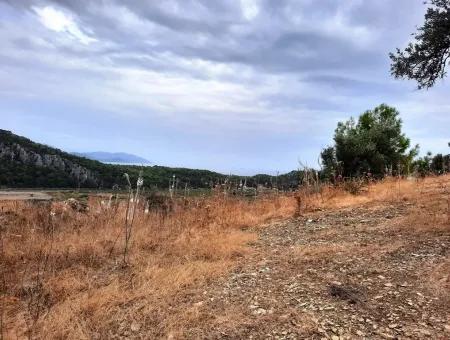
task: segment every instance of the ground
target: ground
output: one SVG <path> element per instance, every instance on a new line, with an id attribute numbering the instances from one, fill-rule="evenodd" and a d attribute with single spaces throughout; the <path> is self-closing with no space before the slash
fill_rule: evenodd
<path id="1" fill-rule="evenodd" d="M 271 224 L 265 228 L 258 228 L 259 241 L 252 245 L 254 251 L 228 278 L 205 289 L 203 293 L 192 298 L 201 314 L 214 316 L 206 329 L 202 327 L 191 329 L 188 337 L 222 338 L 227 339 L 256 338 L 291 339 L 304 338 L 350 339 L 361 338 L 408 338 L 439 339 L 450 338 L 450 229 L 433 224 L 433 216 L 428 216 L 431 204 L 448 199 L 448 193 L 442 189 L 429 186 L 420 193 L 430 199 L 424 203 L 410 202 L 407 197 L 389 202 L 371 203 L 328 211 L 319 211 L 285 221 Z M 425 223 L 417 225 L 418 220 Z"/>
<path id="2" fill-rule="evenodd" d="M 119 204 L 118 209 L 109 209 L 97 196 L 89 198 L 89 211 L 81 211 L 59 201 L 24 203 L 6 201 L 0 210 L 2 289 L 3 338 L 117 339 L 450 339 L 450 175 L 418 180 L 401 180 L 392 178 L 360 188 L 361 192 L 355 196 L 340 188 L 323 186 L 320 194 L 307 192 L 250 199 L 240 199 L 219 195 L 182 202 L 178 209 L 166 216 L 157 211 L 146 214 L 142 209 L 137 213 L 129 256 L 125 263 L 121 243 L 125 206 Z"/>
<path id="3" fill-rule="evenodd" d="M 0 201 L 5 201 L 7 200 L 12 201 L 33 200 L 43 201 L 50 200 L 52 197 L 47 193 L 39 191 L 0 191 Z"/>

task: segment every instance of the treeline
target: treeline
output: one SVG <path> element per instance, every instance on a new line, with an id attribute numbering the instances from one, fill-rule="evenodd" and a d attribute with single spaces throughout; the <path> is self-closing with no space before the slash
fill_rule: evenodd
<path id="1" fill-rule="evenodd" d="M 178 189 L 189 188 L 210 188 L 227 181 L 251 187 L 255 187 L 260 184 L 270 187 L 276 187 L 284 189 L 294 188 L 298 186 L 299 179 L 298 170 L 283 175 L 273 176 L 262 174 L 249 177 L 224 175 L 213 171 L 183 168 L 175 168 L 160 166 L 132 166 L 107 164 L 74 155 L 49 146 L 37 143 L 6 130 L 0 130 L 0 187 L 7 188 L 76 188 L 80 187 L 102 189 L 123 188 L 126 184 L 124 173 L 128 174 L 133 182 L 137 179 L 140 171 L 143 171 L 144 185 L 149 188 L 166 189 L 175 184 Z"/>
<path id="2" fill-rule="evenodd" d="M 210 188 L 226 183 L 236 186 L 256 187 L 260 185 L 270 188 L 289 190 L 297 188 L 304 180 L 304 169 L 276 176 L 261 174 L 249 177 L 225 175 L 213 171 L 193 169 L 156 166 L 144 167 L 106 164 L 67 153 L 58 149 L 37 143 L 8 131 L 0 130 L 0 187 L 7 188 L 75 188 L 79 187 L 100 189 L 125 188 L 124 172 L 128 174 L 133 182 L 142 170 L 145 187 L 166 190 L 170 187 L 195 189 Z M 314 172 L 324 181 L 334 181 L 345 178 L 364 177 L 381 178 L 387 175 L 403 175 L 408 176 L 414 174 L 423 176 L 430 173 L 441 174 L 450 171 L 450 155 L 437 154 L 433 156 L 430 152 L 419 158 L 419 145 L 411 146 L 411 142 L 402 131 L 402 121 L 396 108 L 384 104 L 365 112 L 356 119 L 351 118 L 344 122 L 339 122 L 334 134 L 334 145 L 321 150 L 321 169 Z"/>
<path id="3" fill-rule="evenodd" d="M 429 151 L 425 157 L 418 157 L 419 151 L 419 145 L 411 146 L 411 142 L 402 131 L 402 122 L 396 109 L 385 104 L 382 104 L 374 109 L 366 111 L 356 120 L 352 118 L 344 122 L 339 122 L 334 135 L 334 145 L 321 150 L 321 158 L 322 168 L 320 172 L 322 179 L 334 181 L 342 178 L 366 176 L 376 178 L 381 178 L 387 175 L 410 175 L 415 174 L 424 176 L 429 173 L 441 174 L 450 170 L 450 155 L 438 154 L 434 156 Z"/>

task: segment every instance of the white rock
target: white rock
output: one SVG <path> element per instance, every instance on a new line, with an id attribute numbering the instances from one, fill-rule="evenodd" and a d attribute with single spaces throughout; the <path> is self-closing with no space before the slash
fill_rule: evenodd
<path id="1" fill-rule="evenodd" d="M 133 332 L 136 332 L 140 330 L 140 324 L 134 321 L 133 321 L 131 325 L 131 327 L 130 327 Z"/>

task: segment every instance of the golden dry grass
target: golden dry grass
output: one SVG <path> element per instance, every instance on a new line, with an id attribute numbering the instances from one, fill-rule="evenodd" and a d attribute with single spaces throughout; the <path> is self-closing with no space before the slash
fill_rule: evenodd
<path id="1" fill-rule="evenodd" d="M 161 338 L 182 338 L 186 336 L 186 330 L 203 323 L 211 317 L 202 312 L 195 300 L 205 285 L 224 275 L 252 250 L 247 245 L 257 239 L 253 228 L 275 219 L 283 219 L 294 215 L 298 206 L 295 197 L 279 195 L 251 200 L 221 197 L 200 198 L 179 204 L 175 211 L 166 217 L 158 212 L 144 213 L 143 208 L 138 211 L 134 225 L 128 265 L 123 266 L 123 230 L 125 215 L 123 202 L 117 212 L 103 209 L 97 198 L 89 199 L 90 213 L 75 212 L 58 202 L 49 205 L 33 203 L 15 202 L 0 202 L 1 250 L 0 285 L 2 296 L 0 308 L 3 322 L 3 333 L 6 338 L 57 338 L 80 339 L 124 337 Z M 416 232 L 434 232 L 448 228 L 449 202 L 440 198 L 447 188 L 441 183 L 449 183 L 450 176 L 446 175 L 437 180 L 433 178 L 417 181 L 390 179 L 375 183 L 358 195 L 352 195 L 339 188 L 324 186 L 320 194 L 301 195 L 304 210 L 326 210 L 407 201 L 417 205 L 417 209 L 403 219 L 396 227 Z M 398 249 L 399 244 L 363 246 L 356 243 L 343 244 L 331 243 L 318 247 L 301 247 L 293 250 L 298 261 L 326 261 L 330 258 L 365 252 L 380 254 Z M 440 282 L 438 277 L 448 277 L 448 264 L 440 264 L 432 274 L 437 278 L 430 285 Z M 437 288 L 448 289 L 446 281 Z"/>
<path id="2" fill-rule="evenodd" d="M 147 338 L 163 337 L 172 332 L 182 332 L 183 327 L 197 317 L 194 310 L 177 310 L 172 304 L 190 289 L 194 289 L 224 274 L 249 250 L 245 245 L 255 240 L 255 234 L 245 230 L 276 218 L 285 218 L 291 216 L 295 210 L 293 198 L 277 196 L 276 197 L 248 200 L 217 197 L 193 200 L 186 206 L 182 204 L 166 217 L 157 211 L 145 215 L 143 209 L 139 210 L 134 223 L 131 250 L 127 267 L 122 263 L 123 241 L 124 209 L 123 203 L 116 213 L 110 210 L 101 210 L 99 202 L 93 199 L 89 203 L 91 213 L 79 213 L 66 208 L 61 203 L 43 204 L 16 202 L 5 202 L 1 205 L 2 231 L 3 323 L 3 330 L 6 337 L 60 338 L 87 339 L 95 337 L 106 338 L 108 333 L 126 337 L 131 332 L 145 332 Z"/>
<path id="3" fill-rule="evenodd" d="M 371 203 L 387 203 L 402 200 L 414 199 L 420 194 L 421 182 L 414 180 L 410 180 L 388 177 L 381 181 L 370 183 L 362 188 L 361 192 L 356 195 L 344 190 L 342 186 L 323 186 L 321 193 L 309 197 L 310 204 L 317 208 L 328 209 L 343 208 Z"/>

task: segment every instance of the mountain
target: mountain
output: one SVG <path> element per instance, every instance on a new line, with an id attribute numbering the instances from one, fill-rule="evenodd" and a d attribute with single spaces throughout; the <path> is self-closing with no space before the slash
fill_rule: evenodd
<path id="1" fill-rule="evenodd" d="M 77 152 L 72 153 L 77 156 L 84 157 L 92 160 L 96 160 L 105 163 L 128 164 L 135 164 L 139 165 L 144 164 L 150 164 L 150 161 L 141 157 L 131 154 L 120 152 L 114 153 L 98 151 L 96 152 L 85 152 L 81 153 Z"/>
<path id="2" fill-rule="evenodd" d="M 45 145 L 34 142 L 24 137 L 16 135 L 10 131 L 0 129 L 0 188 L 75 188 L 82 187 L 87 188 L 110 189 L 116 185 L 122 188 L 126 186 L 123 174 L 128 173 L 132 182 L 135 183 L 140 171 L 143 171 L 144 187 L 168 189 L 174 175 L 177 180 L 177 187 L 183 189 L 186 185 L 190 188 L 208 188 L 217 183 L 222 183 L 229 178 L 235 183 L 246 180 L 247 186 L 254 186 L 258 184 L 273 184 L 277 183 L 279 187 L 288 188 L 295 187 L 298 183 L 299 173 L 295 171 L 277 177 L 266 175 L 258 175 L 251 177 L 229 176 L 212 171 L 182 168 L 173 168 L 161 166 L 146 166 L 107 164 L 94 160 L 79 156 Z"/>

